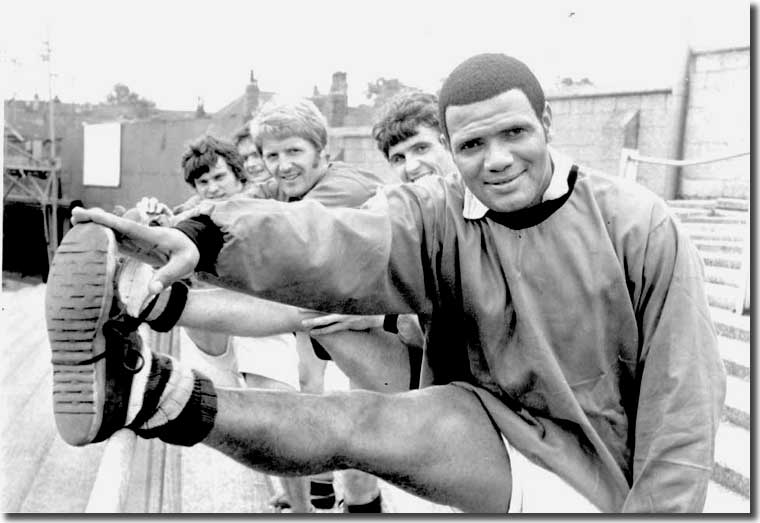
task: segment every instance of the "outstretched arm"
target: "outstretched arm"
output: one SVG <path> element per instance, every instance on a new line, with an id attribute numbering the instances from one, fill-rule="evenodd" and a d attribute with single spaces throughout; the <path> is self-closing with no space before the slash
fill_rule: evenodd
<path id="1" fill-rule="evenodd" d="M 120 250 L 126 254 L 155 266 L 160 266 L 149 286 L 151 293 L 159 293 L 166 285 L 192 274 L 200 258 L 200 254 L 195 244 L 184 234 L 176 229 L 164 227 L 149 227 L 128 219 L 122 218 L 98 208 L 85 209 L 78 207 L 72 211 L 72 224 L 91 222 L 98 223 L 115 231 Z"/>
<path id="2" fill-rule="evenodd" d="M 190 291 L 187 302 L 179 319 L 178 325 L 237 336 L 254 337 L 267 336 L 303 330 L 302 321 L 322 316 L 321 312 L 311 311 L 280 303 L 264 300 L 248 295 L 224 289 L 215 288 L 213 289 L 195 289 Z"/>

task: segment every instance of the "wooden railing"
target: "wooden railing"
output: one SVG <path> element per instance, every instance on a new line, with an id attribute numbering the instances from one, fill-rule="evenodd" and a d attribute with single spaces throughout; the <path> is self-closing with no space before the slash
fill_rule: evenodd
<path id="1" fill-rule="evenodd" d="M 634 149 L 622 148 L 619 168 L 619 176 L 632 181 L 637 181 L 638 173 L 638 164 L 643 163 L 681 167 L 717 162 L 750 155 L 750 152 L 735 152 L 711 157 L 692 160 L 676 160 L 644 156 Z M 750 243 L 749 218 L 745 226 L 744 237 L 742 241 L 742 257 L 741 261 L 739 287 L 734 308 L 734 313 L 743 314 L 749 310 L 751 297 L 750 274 L 751 269 L 750 256 Z"/>
<path id="2" fill-rule="evenodd" d="M 137 438 L 134 432 L 128 429 L 123 429 L 116 432 L 107 442 L 85 512 L 90 513 L 116 513 L 129 512 L 152 513 L 181 513 L 181 448 L 166 444 L 156 439 L 145 440 Z M 143 340 L 155 351 L 169 354 L 178 358 L 180 337 L 178 327 L 167 333 L 158 333 L 143 326 L 141 332 Z"/>

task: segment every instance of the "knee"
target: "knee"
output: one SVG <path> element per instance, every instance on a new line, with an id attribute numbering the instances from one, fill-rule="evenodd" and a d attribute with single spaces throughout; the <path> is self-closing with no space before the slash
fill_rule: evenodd
<path id="1" fill-rule="evenodd" d="M 393 460 L 411 456 L 416 460 L 426 461 L 439 458 L 439 450 L 431 442 L 449 441 L 453 436 L 467 434 L 469 419 L 453 405 L 437 401 L 429 401 L 424 391 L 415 391 L 387 394 L 361 390 L 353 390 L 349 393 L 354 401 L 348 402 L 347 414 L 351 422 L 345 434 L 345 447 L 351 449 L 359 455 L 376 453 L 380 448 L 388 452 L 386 457 Z"/>

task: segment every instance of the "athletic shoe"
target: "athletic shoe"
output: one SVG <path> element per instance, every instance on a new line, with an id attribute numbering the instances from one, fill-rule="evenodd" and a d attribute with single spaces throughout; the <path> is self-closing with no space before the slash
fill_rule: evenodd
<path id="1" fill-rule="evenodd" d="M 103 440 L 124 425 L 126 416 L 132 377 L 145 363 L 141 354 L 141 342 L 137 332 L 139 322 L 125 313 L 123 305 L 118 298 L 115 285 L 120 264 L 115 237 L 111 229 L 95 224 L 87 223 L 74 226 L 65 236 L 55 254 L 48 277 L 46 295 L 46 318 L 53 363 L 53 409 L 59 433 L 68 444 L 79 446 Z"/>

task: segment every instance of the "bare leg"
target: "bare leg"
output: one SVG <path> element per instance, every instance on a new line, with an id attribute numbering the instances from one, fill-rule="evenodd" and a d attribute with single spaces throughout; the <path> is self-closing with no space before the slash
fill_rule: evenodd
<path id="1" fill-rule="evenodd" d="M 370 390 L 378 392 L 399 392 L 409 390 L 410 376 L 408 348 L 399 340 L 397 335 L 378 329 L 371 329 L 367 331 L 343 331 L 319 337 L 318 340 L 330 355 L 337 366 L 350 378 L 353 388 Z"/>
<path id="2" fill-rule="evenodd" d="M 363 389 L 379 392 L 400 392 L 409 390 L 410 380 L 408 350 L 395 334 L 388 333 L 380 329 L 372 329 L 368 331 L 343 331 L 319 337 L 318 340 L 330 355 L 336 364 L 350 379 L 351 390 Z M 360 505 L 368 503 L 380 495 L 377 478 L 367 473 L 356 470 L 346 470 L 342 472 L 344 488 L 344 504 L 349 505 Z"/>
<path id="3" fill-rule="evenodd" d="M 298 357 L 298 364 L 300 388 L 300 392 L 315 394 L 322 394 L 324 391 L 324 378 L 327 362 L 318 358 L 315 354 L 309 336 L 300 332 L 296 334 L 296 349 Z"/>
<path id="4" fill-rule="evenodd" d="M 365 391 L 341 392 L 320 396 L 249 389 L 218 389 L 218 411 L 214 427 L 204 443 L 253 468 L 275 474 L 305 475 L 336 469 L 356 468 L 377 476 L 426 499 L 474 512 L 506 512 L 511 491 L 511 476 L 508 457 L 500 436 L 473 392 L 450 385 L 389 395 Z"/>
<path id="5" fill-rule="evenodd" d="M 344 505 L 361 505 L 366 504 L 374 500 L 379 494 L 378 481 L 376 477 L 367 473 L 353 469 L 341 471 L 343 480 L 344 492 Z"/>
<path id="6" fill-rule="evenodd" d="M 292 512 L 297 513 L 307 513 L 312 511 L 309 489 L 310 485 L 308 477 L 302 477 L 281 477 L 280 479 L 283 490 L 291 507 Z"/>

